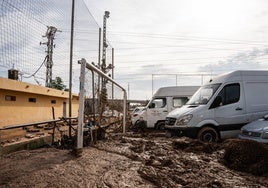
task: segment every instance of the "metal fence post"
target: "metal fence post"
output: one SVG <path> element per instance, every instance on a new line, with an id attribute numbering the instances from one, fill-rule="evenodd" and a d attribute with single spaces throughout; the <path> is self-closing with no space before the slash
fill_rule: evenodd
<path id="1" fill-rule="evenodd" d="M 85 75 L 86 61 L 87 60 L 83 59 L 82 60 L 78 62 L 81 64 L 80 77 L 80 82 L 79 99 L 79 110 L 78 119 L 77 136 L 77 142 L 76 151 L 78 155 L 82 153 L 83 143 L 83 133 L 84 115 L 84 105 L 85 97 L 84 99 L 85 93 L 84 85 L 85 79 Z"/>

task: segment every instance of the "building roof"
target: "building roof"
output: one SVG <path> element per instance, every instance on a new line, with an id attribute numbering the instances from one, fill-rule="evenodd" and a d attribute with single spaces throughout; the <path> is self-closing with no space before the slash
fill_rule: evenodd
<path id="1" fill-rule="evenodd" d="M 7 90 L 19 92 L 29 93 L 41 95 L 57 97 L 64 98 L 69 98 L 69 92 L 67 92 L 50 88 L 45 87 L 32 84 L 15 80 L 0 77 L 0 90 Z"/>

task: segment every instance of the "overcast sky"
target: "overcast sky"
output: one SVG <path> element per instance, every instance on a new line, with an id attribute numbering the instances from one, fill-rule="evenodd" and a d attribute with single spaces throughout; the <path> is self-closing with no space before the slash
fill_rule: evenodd
<path id="1" fill-rule="evenodd" d="M 76 1 L 76 19 L 75 26 L 76 30 L 74 56 L 75 62 L 83 57 L 89 62 L 97 62 L 98 34 L 98 27 L 102 27 L 104 11 L 110 11 L 110 17 L 107 21 L 107 38 L 110 44 L 107 61 L 111 61 L 111 47 L 115 48 L 115 80 L 129 91 L 128 95 L 130 99 L 149 99 L 159 87 L 177 85 L 201 85 L 215 75 L 231 71 L 248 69 L 261 70 L 268 70 L 268 0 L 262 0 L 124 0 L 84 0 L 88 8 L 86 10 L 83 1 Z M 2 55 L 0 75 L 7 74 L 6 69 L 11 68 L 14 63 L 16 68 L 22 70 L 29 75 L 36 71 L 43 61 L 45 48 L 38 43 L 45 40 L 42 37 L 48 24 L 58 27 L 62 32 L 56 34 L 54 60 L 53 75 L 63 77 L 64 83 L 68 85 L 68 75 L 63 73 L 68 72 L 68 53 L 70 6 L 71 1 L 65 2 L 63 6 L 61 1 L 34 1 L 20 1 L 1 1 L 6 8 L 1 9 L 1 45 Z M 74 87 L 73 91 L 77 92 L 79 87 L 79 69 L 78 65 L 73 68 L 73 82 Z M 29 32 L 23 32 L 26 20 L 33 36 L 29 37 Z M 45 73 L 44 65 L 36 77 L 43 77 Z M 27 45 L 27 50 L 21 47 Z M 9 53 L 4 52 L 11 49 Z M 15 32 L 10 28 L 14 27 Z M 12 44 L 12 49 L 8 47 Z"/>
<path id="2" fill-rule="evenodd" d="M 203 77 L 203 81 L 200 76 L 183 76 L 187 73 L 196 74 L 200 73 L 213 75 L 240 69 L 268 69 L 268 4 L 267 0 L 143 0 L 85 0 L 88 8 L 100 26 L 102 26 L 103 15 L 105 10 L 110 11 L 110 17 L 107 21 L 107 37 L 109 41 L 115 49 L 115 79 L 125 87 L 129 86 L 130 94 L 130 98 L 150 98 L 152 91 L 152 79 L 154 92 L 159 87 L 167 85 L 199 85 L 206 81 L 209 77 Z M 159 75 L 162 74 L 178 74 L 177 79 L 175 75 Z"/>

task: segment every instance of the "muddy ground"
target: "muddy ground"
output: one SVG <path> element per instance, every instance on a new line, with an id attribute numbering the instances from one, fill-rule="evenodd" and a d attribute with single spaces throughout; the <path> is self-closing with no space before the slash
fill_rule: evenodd
<path id="1" fill-rule="evenodd" d="M 216 144 L 204 144 L 197 141 L 186 138 L 165 138 L 163 133 L 151 133 L 139 134 L 130 132 L 125 135 L 119 133 L 108 135 L 106 139 L 98 141 L 94 146 L 84 148 L 81 157 L 74 157 L 69 150 L 60 150 L 50 147 L 29 151 L 21 151 L 2 156 L 0 162 L 0 187 L 102 187 L 193 187 L 268 187 L 268 150 L 267 146 L 253 142 L 238 140 L 231 140 Z"/>

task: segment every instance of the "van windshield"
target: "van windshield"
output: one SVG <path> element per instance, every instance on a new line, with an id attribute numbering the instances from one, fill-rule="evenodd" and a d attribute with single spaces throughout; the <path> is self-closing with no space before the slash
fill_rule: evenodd
<path id="1" fill-rule="evenodd" d="M 189 105 L 194 105 L 207 104 L 210 99 L 217 90 L 221 84 L 211 84 L 209 85 L 205 85 L 199 88 L 197 91 L 186 104 Z"/>

